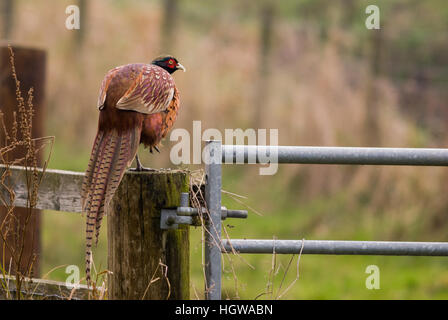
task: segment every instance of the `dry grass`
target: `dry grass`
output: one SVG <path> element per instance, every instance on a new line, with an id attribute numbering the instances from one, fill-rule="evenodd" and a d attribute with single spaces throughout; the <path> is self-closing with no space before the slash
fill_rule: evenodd
<path id="1" fill-rule="evenodd" d="M 269 81 L 269 93 L 263 106 L 255 105 L 258 87 L 258 31 L 253 24 L 238 22 L 231 14 L 217 16 L 206 32 L 199 32 L 180 21 L 173 52 L 189 70 L 186 74 L 174 74 L 181 93 L 182 105 L 176 127 L 191 130 L 191 120 L 201 120 L 204 128 L 245 128 L 252 125 L 254 115 L 261 107 L 263 111 L 262 127 L 279 128 L 279 144 L 286 145 L 365 146 L 371 134 L 379 135 L 375 146 L 413 147 L 442 147 L 443 141 L 425 140 L 415 126 L 399 108 L 399 98 L 394 84 L 381 77 L 371 80 L 368 60 L 347 55 L 346 50 L 358 44 L 353 36 L 335 27 L 329 30 L 328 41 L 322 45 L 317 30 L 312 25 L 279 21 L 274 31 L 274 48 L 270 62 L 273 66 Z M 61 143 L 88 150 L 95 134 L 97 117 L 95 105 L 100 82 L 107 70 L 117 65 L 133 62 L 149 61 L 162 51 L 160 37 L 161 8 L 157 3 L 133 1 L 131 5 L 122 6 L 105 1 L 95 1 L 90 4 L 85 44 L 82 48 L 73 47 L 74 33 L 63 28 L 54 28 L 54 23 L 40 23 L 53 17 L 63 27 L 65 20 L 64 7 L 72 3 L 66 0 L 47 6 L 48 0 L 31 2 L 20 1 L 17 20 L 22 22 L 13 32 L 18 41 L 47 47 L 51 58 L 48 81 L 48 108 L 47 129 L 50 134 L 56 135 Z M 386 168 L 380 171 L 371 168 L 343 169 L 332 167 L 290 167 L 283 170 L 285 186 L 297 177 L 305 176 L 307 181 L 306 198 L 313 198 L 319 195 L 331 194 L 342 188 L 354 195 L 371 188 L 371 175 L 380 175 L 376 190 L 394 189 L 399 199 L 394 203 L 401 203 L 404 198 L 413 200 L 408 207 L 425 206 L 414 194 L 422 194 L 426 197 L 446 186 L 446 173 L 441 170 L 429 170 L 418 168 Z M 379 133 L 368 132 L 366 124 L 368 112 L 367 90 L 372 81 L 376 91 L 374 95 Z M 157 157 L 151 157 L 154 166 L 169 166 L 169 152 L 165 151 Z M 372 197 L 372 208 L 379 208 L 389 195 L 379 192 Z M 34 12 L 39 12 L 41 19 L 31 19 Z M 442 210 L 442 204 L 436 204 L 434 212 Z M 419 185 L 418 191 L 412 186 L 414 181 Z M 429 174 L 436 180 L 424 179 Z"/>
<path id="2" fill-rule="evenodd" d="M 295 23 L 279 21 L 275 28 L 273 52 L 270 61 L 273 66 L 269 81 L 269 93 L 263 106 L 256 105 L 258 82 L 258 31 L 254 23 L 243 23 L 230 14 L 214 16 L 213 24 L 196 27 L 190 25 L 186 18 L 180 19 L 173 52 L 188 69 L 186 74 L 175 74 L 176 83 L 180 90 L 182 105 L 176 127 L 191 130 L 191 120 L 201 120 L 204 128 L 244 128 L 252 126 L 254 115 L 261 106 L 264 110 L 262 127 L 279 128 L 279 144 L 284 145 L 360 146 L 406 147 L 443 147 L 447 139 L 437 140 L 419 129 L 406 112 L 400 111 L 399 93 L 396 86 L 388 78 L 372 78 L 366 58 L 345 54 L 357 43 L 353 36 L 336 27 L 329 30 L 328 41 L 323 44 L 317 29 L 312 25 L 300 21 Z M 104 0 L 91 1 L 86 36 L 83 48 L 74 47 L 74 32 L 66 30 L 64 10 L 71 0 L 54 1 L 46 0 L 28 1 L 20 0 L 17 19 L 20 23 L 14 31 L 14 38 L 20 42 L 46 47 L 51 58 L 48 73 L 48 106 L 47 133 L 58 136 L 59 143 L 88 151 L 96 131 L 97 113 L 95 106 L 100 83 L 107 70 L 120 64 L 149 61 L 162 52 L 160 37 L 161 10 L 157 3 L 148 1 L 132 1 L 132 5 L 121 5 Z M 447 200 L 439 194 L 448 187 L 448 173 L 445 168 L 383 167 L 283 166 L 278 174 L 276 188 L 283 190 L 299 190 L 288 198 L 293 205 L 344 192 L 348 207 L 354 211 L 362 206 L 369 212 L 364 223 L 369 224 L 369 217 L 387 213 L 389 225 L 410 226 L 425 220 L 428 236 L 433 229 L 442 230 L 446 227 Z M 379 132 L 371 133 L 366 125 L 371 104 L 367 99 L 370 84 L 376 90 L 374 97 Z M 166 149 L 162 154 L 151 158 L 152 166 L 170 166 Z M 240 185 L 252 185 L 254 173 L 240 175 Z M 376 145 L 367 145 L 372 134 L 378 137 Z M 260 185 L 249 196 L 267 191 Z M 269 207 L 274 201 L 267 197 L 262 206 Z M 425 108 L 424 103 L 432 101 L 428 98 L 422 102 L 421 108 Z M 263 210 L 263 214 L 269 215 L 272 210 Z M 402 29 L 389 28 L 395 33 Z M 324 228 L 323 223 L 316 228 Z"/>
<path id="3" fill-rule="evenodd" d="M 32 137 L 33 117 L 34 113 L 33 100 L 33 87 L 28 92 L 26 101 L 22 94 L 15 67 L 13 49 L 9 46 L 10 55 L 11 73 L 16 86 L 17 111 L 13 111 L 13 122 L 8 127 L 4 120 L 4 114 L 0 111 L 0 125 L 5 137 L 0 145 L 0 164 L 3 170 L 0 179 L 0 203 L 4 212 L 0 227 L 2 263 L 0 269 L 2 276 L 1 284 L 10 299 L 8 292 L 9 281 L 4 280 L 11 274 L 15 274 L 15 285 L 17 289 L 16 299 L 23 298 L 22 288 L 25 278 L 31 278 L 33 274 L 33 267 L 37 256 L 35 252 L 27 257 L 24 254 L 27 233 L 32 232 L 34 238 L 34 230 L 30 230 L 29 227 L 33 220 L 33 214 L 32 210 L 36 205 L 38 190 L 48 163 L 48 158 L 43 163 L 42 173 L 38 171 L 38 161 L 41 151 L 48 145 L 50 150 L 48 154 L 50 157 L 54 139 L 53 137 L 44 137 L 36 138 Z M 11 174 L 10 165 L 20 165 L 25 168 L 27 195 L 26 215 L 24 221 L 17 216 L 14 204 L 15 196 L 14 188 L 8 178 Z M 33 253 L 38 248 L 31 248 Z M 10 262 L 5 258 L 10 256 Z"/>
<path id="4" fill-rule="evenodd" d="M 331 29 L 326 45 L 320 42 L 318 32 L 308 25 L 279 22 L 275 30 L 275 47 L 270 61 L 273 66 L 269 82 L 269 94 L 264 106 L 253 105 L 257 100 L 258 54 L 257 31 L 251 24 L 237 23 L 229 14 L 218 17 L 206 32 L 200 34 L 189 28 L 178 28 L 173 53 L 189 68 L 187 73 L 174 75 L 181 92 L 182 105 L 176 127 L 191 130 L 191 120 L 202 120 L 203 128 L 214 127 L 219 129 L 251 126 L 253 117 L 261 106 L 264 110 L 263 127 L 279 128 L 279 144 L 286 145 L 365 146 L 371 134 L 366 128 L 366 118 L 368 114 L 367 92 L 370 76 L 367 60 L 345 55 L 339 46 L 352 47 L 356 40 L 337 28 Z M 148 61 L 163 50 L 159 44 L 160 7 L 153 3 L 136 2 L 128 6 L 112 5 L 105 1 L 91 2 L 84 48 L 73 48 L 73 32 L 27 18 L 35 11 L 42 12 L 42 20 L 53 15 L 62 26 L 66 15 L 56 13 L 61 12 L 70 1 L 61 1 L 46 10 L 40 10 L 48 1 L 40 0 L 33 3 L 21 1 L 17 20 L 23 22 L 14 32 L 20 42 L 38 43 L 47 47 L 52 58 L 49 66 L 47 130 L 62 143 L 88 150 L 96 130 L 97 112 L 95 106 L 99 85 L 106 71 L 114 66 L 131 62 Z M 283 170 L 285 187 L 296 177 L 305 176 L 308 184 L 304 196 L 310 198 L 332 193 L 342 188 L 354 195 L 371 188 L 371 175 L 379 175 L 376 190 L 393 189 L 398 199 L 394 203 L 402 203 L 402 199 L 412 199 L 409 207 L 421 207 L 427 205 L 413 195 L 423 193 L 423 199 L 446 186 L 446 173 L 441 170 L 428 170 L 420 168 L 385 168 L 379 171 L 373 168 L 302 167 L 290 166 Z M 397 91 L 389 79 L 377 78 L 372 80 L 376 90 L 375 99 L 379 138 L 376 146 L 415 147 L 441 147 L 441 143 L 423 139 L 414 125 L 399 109 Z M 165 151 L 157 157 L 151 157 L 154 166 L 169 166 L 169 152 Z M 390 195 L 379 192 L 372 196 L 372 208 L 380 208 Z M 433 212 L 440 211 L 443 204 L 436 203 Z M 429 174 L 436 179 L 424 179 Z M 414 181 L 418 184 L 418 191 L 413 185 Z"/>

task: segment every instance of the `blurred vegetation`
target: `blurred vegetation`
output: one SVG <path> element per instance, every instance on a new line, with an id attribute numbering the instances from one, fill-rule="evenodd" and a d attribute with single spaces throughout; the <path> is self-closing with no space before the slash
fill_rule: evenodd
<path id="1" fill-rule="evenodd" d="M 114 66 L 135 62 L 147 62 L 161 53 L 169 51 L 187 67 L 188 72 L 174 75 L 180 92 L 182 105 L 176 127 L 192 130 L 192 120 L 202 120 L 202 128 L 245 128 L 257 125 L 263 128 L 279 128 L 279 144 L 287 145 L 418 147 L 443 147 L 447 144 L 448 94 L 448 6 L 445 0 L 402 0 L 380 1 L 350 0 L 284 0 L 280 1 L 230 0 L 223 2 L 172 0 L 105 0 L 87 1 L 82 36 L 65 28 L 65 8 L 74 2 L 69 0 L 17 0 L 8 35 L 16 42 L 48 49 L 47 112 L 46 134 L 57 136 L 50 168 L 85 171 L 96 128 L 98 113 L 95 107 L 100 83 L 105 73 Z M 448 184 L 448 174 L 445 168 L 323 166 L 283 165 L 275 176 L 259 176 L 256 166 L 233 166 L 224 168 L 224 190 L 247 196 L 247 204 L 261 212 L 263 217 L 251 212 L 248 221 L 225 221 L 230 238 L 328 239 L 436 241 L 446 241 L 448 201 L 444 197 Z M 283 299 L 349 299 L 448 298 L 448 262 L 443 258 L 302 256 L 300 263 L 300 278 Z M 83 265 L 84 219 L 77 215 L 50 213 L 43 215 L 42 273 L 62 264 Z M 264 292 L 268 283 L 272 256 L 247 255 L 225 260 L 224 297 L 253 299 Z M 192 297 L 200 296 L 203 286 L 201 266 L 200 230 L 192 229 Z M 381 31 L 367 30 L 364 24 L 366 18 L 365 7 L 376 3 L 381 11 Z M 379 265 L 381 272 L 381 290 L 365 289 L 365 268 L 371 264 Z M 172 142 L 167 141 L 160 155 L 142 157 L 144 162 L 154 167 L 170 167 L 169 149 Z M 95 255 L 96 265 L 106 266 L 107 243 L 104 231 Z M 290 256 L 278 257 L 274 289 L 279 287 Z M 297 276 L 294 260 L 284 281 L 282 291 Z M 242 204 L 224 196 L 225 206 L 241 209 Z M 50 274 L 53 279 L 65 280 L 64 267 Z"/>

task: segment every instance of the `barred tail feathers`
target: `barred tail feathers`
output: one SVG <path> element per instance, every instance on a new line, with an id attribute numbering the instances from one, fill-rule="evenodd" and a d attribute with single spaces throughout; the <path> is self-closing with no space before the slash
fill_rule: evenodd
<path id="1" fill-rule="evenodd" d="M 135 129 L 135 130 L 128 131 L 119 137 L 120 141 L 118 143 L 121 148 L 116 148 L 110 169 L 105 196 L 105 205 L 101 209 L 96 218 L 96 222 L 95 226 L 96 230 L 96 243 L 98 242 L 98 238 L 101 225 L 101 222 L 105 212 L 105 208 L 108 208 L 113 196 L 121 181 L 126 170 L 131 164 L 136 155 L 140 139 L 140 130 Z"/>
<path id="2" fill-rule="evenodd" d="M 138 148 L 140 136 L 140 128 L 135 128 L 118 134 L 116 130 L 105 132 L 99 132 L 95 141 L 91 156 L 83 184 L 82 193 L 83 212 L 86 212 L 86 279 L 88 284 L 90 284 L 90 272 L 92 251 L 91 250 L 94 230 L 97 243 L 102 218 L 106 211 L 115 192 L 128 166 L 132 163 Z"/>
<path id="3" fill-rule="evenodd" d="M 93 146 L 90 159 L 88 165 L 83 181 L 81 192 L 82 206 L 82 213 L 86 212 L 85 208 L 89 205 L 88 202 L 87 196 L 91 190 L 93 177 L 94 173 L 97 169 L 94 166 L 98 164 L 97 160 L 101 153 L 99 147 L 102 142 L 105 135 L 103 131 L 99 131 L 96 136 Z"/>

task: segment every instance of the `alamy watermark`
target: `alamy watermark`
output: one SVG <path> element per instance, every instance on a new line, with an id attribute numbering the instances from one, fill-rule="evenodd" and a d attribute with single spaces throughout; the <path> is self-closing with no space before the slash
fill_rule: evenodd
<path id="1" fill-rule="evenodd" d="M 74 265 L 70 265 L 66 267 L 65 272 L 67 274 L 69 274 L 65 282 L 67 288 L 70 289 L 74 289 L 72 288 L 78 289 L 80 285 L 79 286 L 80 280 L 80 271 L 78 266 Z"/>
<path id="2" fill-rule="evenodd" d="M 66 19 L 65 24 L 65 25 L 68 30 L 72 30 L 74 29 L 79 30 L 80 28 L 80 10 L 78 6 L 76 5 L 70 5 L 66 7 L 65 13 L 69 15 Z"/>
<path id="3" fill-rule="evenodd" d="M 370 30 L 375 29 L 380 29 L 380 10 L 378 6 L 374 5 L 370 5 L 366 7 L 365 13 L 369 15 L 365 21 L 365 24 L 366 28 Z"/>
<path id="4" fill-rule="evenodd" d="M 278 169 L 278 129 L 269 129 L 269 145 L 268 142 L 268 129 L 248 129 L 244 130 L 240 128 L 234 129 L 225 129 L 223 134 L 217 129 L 213 128 L 209 128 L 202 131 L 202 126 L 201 121 L 193 121 L 193 127 L 192 134 L 187 130 L 182 128 L 174 129 L 170 135 L 170 141 L 178 141 L 171 149 L 170 154 L 170 161 L 175 165 L 184 164 L 200 164 L 215 160 L 208 157 L 207 155 L 209 151 L 207 147 L 202 148 L 203 141 L 214 140 L 222 141 L 227 145 L 246 145 L 251 146 L 246 153 L 242 152 L 228 153 L 224 154 L 224 164 L 238 163 L 247 163 L 252 164 L 256 163 L 265 164 L 266 166 L 259 169 L 260 175 L 274 175 Z"/>
<path id="5" fill-rule="evenodd" d="M 365 282 L 366 288 L 370 290 L 375 289 L 377 290 L 380 289 L 380 270 L 378 266 L 376 265 L 369 265 L 364 272 L 370 275 L 367 277 Z"/>

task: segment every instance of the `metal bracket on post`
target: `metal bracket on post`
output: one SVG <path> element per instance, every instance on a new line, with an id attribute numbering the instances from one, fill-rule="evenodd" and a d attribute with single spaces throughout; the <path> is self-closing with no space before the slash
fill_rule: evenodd
<path id="1" fill-rule="evenodd" d="M 191 225 L 193 222 L 193 218 L 190 216 L 178 216 L 176 209 L 162 209 L 161 213 L 160 226 L 161 229 L 177 229 L 179 224 L 187 224 Z M 188 207 L 189 201 L 189 193 L 181 193 L 180 207 Z"/>
<path id="2" fill-rule="evenodd" d="M 189 193 L 181 193 L 181 197 L 180 206 L 175 209 L 162 209 L 160 223 L 160 229 L 177 229 L 179 224 L 199 226 L 201 225 L 201 221 L 194 218 L 199 216 L 199 210 L 196 208 L 189 207 Z M 227 218 L 247 218 L 248 214 L 247 210 L 230 210 L 225 207 L 221 207 L 221 219 L 224 220 Z M 206 215 L 207 211 L 206 208 L 203 208 L 202 213 L 203 217 L 207 218 Z"/>

